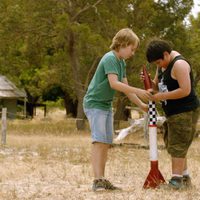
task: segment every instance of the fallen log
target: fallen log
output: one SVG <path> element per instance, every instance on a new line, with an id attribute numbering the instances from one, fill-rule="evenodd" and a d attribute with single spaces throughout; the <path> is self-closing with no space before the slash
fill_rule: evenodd
<path id="1" fill-rule="evenodd" d="M 138 132 L 144 132 L 145 139 L 146 138 L 148 138 L 148 115 L 145 116 L 145 117 L 138 119 L 132 120 L 131 122 L 131 126 L 128 127 L 120 130 L 116 130 L 114 133 L 119 135 L 113 140 L 117 142 L 124 139 L 127 135 Z M 158 116 L 157 119 L 157 123 L 158 133 L 161 133 L 162 131 L 163 124 L 166 119 L 164 116 Z"/>

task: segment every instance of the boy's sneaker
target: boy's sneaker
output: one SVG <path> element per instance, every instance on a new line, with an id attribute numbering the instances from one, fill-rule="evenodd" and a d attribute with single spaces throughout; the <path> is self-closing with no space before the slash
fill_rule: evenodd
<path id="1" fill-rule="evenodd" d="M 192 187 L 191 177 L 188 175 L 183 175 L 183 185 L 187 187 Z"/>
<path id="2" fill-rule="evenodd" d="M 119 190 L 121 189 L 115 186 L 109 181 L 106 179 L 100 178 L 102 179 L 95 179 L 93 182 L 92 190 L 95 191 L 110 190 Z"/>
<path id="3" fill-rule="evenodd" d="M 184 187 L 183 182 L 183 177 L 177 177 L 176 176 L 172 177 L 169 181 L 168 186 L 173 189 L 182 189 Z"/>

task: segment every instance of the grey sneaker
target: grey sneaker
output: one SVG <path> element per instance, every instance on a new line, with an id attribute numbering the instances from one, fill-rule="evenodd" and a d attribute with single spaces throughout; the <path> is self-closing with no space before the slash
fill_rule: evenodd
<path id="1" fill-rule="evenodd" d="M 184 187 L 183 182 L 183 178 L 181 177 L 172 177 L 169 181 L 168 186 L 173 189 L 182 189 Z"/>
<path id="2" fill-rule="evenodd" d="M 93 183 L 92 190 L 95 191 L 110 190 L 119 190 L 121 189 L 115 186 L 109 181 L 107 179 L 103 179 L 103 178 L 101 179 L 97 179 L 93 181 Z"/>
<path id="3" fill-rule="evenodd" d="M 184 175 L 183 178 L 183 185 L 184 185 L 189 188 L 190 187 L 192 187 L 191 177 L 188 175 Z"/>

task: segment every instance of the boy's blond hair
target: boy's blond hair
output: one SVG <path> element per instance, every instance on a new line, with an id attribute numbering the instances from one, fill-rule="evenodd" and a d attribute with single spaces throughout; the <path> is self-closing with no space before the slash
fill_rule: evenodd
<path id="1" fill-rule="evenodd" d="M 126 47 L 132 44 L 133 45 L 137 44 L 135 45 L 139 46 L 140 41 L 137 35 L 129 28 L 126 28 L 122 29 L 118 32 L 117 32 L 112 41 L 112 43 L 110 47 L 110 49 L 118 51 L 121 47 Z"/>

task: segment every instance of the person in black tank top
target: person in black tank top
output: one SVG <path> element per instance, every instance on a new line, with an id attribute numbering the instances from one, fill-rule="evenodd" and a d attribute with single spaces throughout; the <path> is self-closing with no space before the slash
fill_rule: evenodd
<path id="1" fill-rule="evenodd" d="M 164 134 L 164 140 L 168 152 L 171 156 L 172 160 L 172 177 L 169 182 L 168 186 L 177 189 L 187 186 L 191 185 L 191 179 L 187 167 L 187 153 L 195 134 L 195 128 L 198 120 L 200 107 L 199 99 L 196 94 L 194 87 L 192 69 L 190 65 L 181 54 L 172 49 L 168 42 L 163 40 L 155 39 L 150 42 L 147 47 L 146 54 L 147 59 L 149 63 L 154 63 L 157 67 L 156 74 L 152 83 L 154 92 L 153 99 L 155 101 L 162 101 L 162 107 L 166 116 L 166 121 L 164 124 L 165 129 Z"/>

